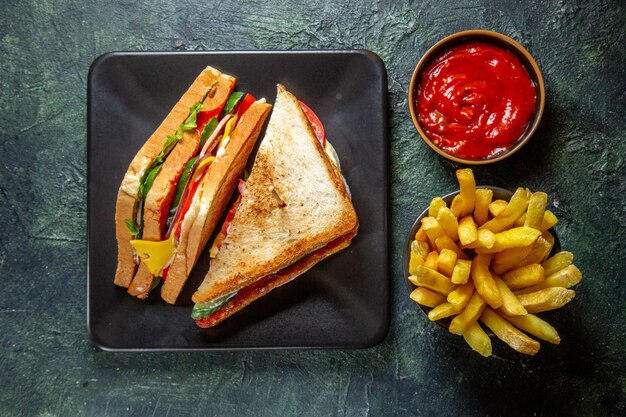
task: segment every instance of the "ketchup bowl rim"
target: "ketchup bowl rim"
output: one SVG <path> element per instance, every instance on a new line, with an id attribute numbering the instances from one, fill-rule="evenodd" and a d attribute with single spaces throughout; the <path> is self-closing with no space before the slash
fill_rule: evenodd
<path id="1" fill-rule="evenodd" d="M 409 86 L 408 97 L 408 105 L 411 118 L 416 129 L 426 144 L 439 154 L 448 159 L 465 165 L 480 165 L 498 162 L 515 153 L 527 143 L 536 131 L 541 120 L 545 106 L 545 85 L 540 69 L 531 54 L 519 43 L 513 39 L 498 32 L 487 30 L 466 30 L 449 35 L 440 40 L 427 50 L 414 69 Z M 480 41 L 492 44 L 509 51 L 518 57 L 522 56 L 521 62 L 535 86 L 537 93 L 537 102 L 528 126 L 524 132 L 509 148 L 493 157 L 476 159 L 464 158 L 448 153 L 433 142 L 422 128 L 418 120 L 418 116 L 415 106 L 415 91 L 419 82 L 420 75 L 429 62 L 450 47 L 473 41 Z"/>

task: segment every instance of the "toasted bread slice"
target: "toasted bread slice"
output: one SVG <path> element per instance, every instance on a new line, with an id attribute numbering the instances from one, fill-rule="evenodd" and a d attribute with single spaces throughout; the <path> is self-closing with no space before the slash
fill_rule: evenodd
<path id="1" fill-rule="evenodd" d="M 205 302 L 241 289 L 268 275 L 275 273 L 293 264 L 338 238 L 355 234 L 358 227 L 358 220 L 339 170 L 329 159 L 313 131 L 296 98 L 279 84 L 276 103 L 264 138 L 261 144 L 240 205 L 230 226 L 229 231 L 205 279 L 192 298 L 195 303 Z"/>
<path id="2" fill-rule="evenodd" d="M 168 274 L 161 290 L 161 296 L 167 303 L 175 303 L 202 250 L 206 245 L 237 184 L 267 116 L 272 106 L 263 100 L 259 100 L 252 104 L 249 109 L 245 112 L 233 131 L 222 155 L 218 155 L 215 160 L 209 167 L 203 178 L 189 210 L 183 220 L 180 236 Z"/>
<path id="3" fill-rule="evenodd" d="M 137 266 L 134 251 L 130 243 L 131 235 L 125 224 L 126 219 L 134 220 L 134 215 L 141 179 L 150 165 L 162 150 L 168 135 L 175 133 L 179 126 L 188 116 L 190 107 L 195 103 L 201 100 L 203 96 L 215 86 L 222 86 L 213 92 L 204 101 L 206 108 L 213 106 L 221 105 L 228 97 L 228 92 L 221 90 L 233 90 L 235 79 L 211 67 L 206 67 L 194 81 L 163 121 L 134 157 L 122 181 L 117 197 L 115 218 L 118 247 L 118 263 L 114 283 L 123 287 L 128 287 L 134 275 Z"/>

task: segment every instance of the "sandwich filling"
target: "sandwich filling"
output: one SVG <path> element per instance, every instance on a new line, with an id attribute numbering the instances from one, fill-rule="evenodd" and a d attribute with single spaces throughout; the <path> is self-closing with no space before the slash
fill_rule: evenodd
<path id="1" fill-rule="evenodd" d="M 179 240 L 184 219 L 198 193 L 199 187 L 210 165 L 217 158 L 224 157 L 229 141 L 230 135 L 243 115 L 256 100 L 252 95 L 241 92 L 232 92 L 224 106 L 208 111 L 202 111 L 202 102 L 197 102 L 190 110 L 190 115 L 174 135 L 169 136 L 166 145 L 170 146 L 164 158 L 157 157 L 153 163 L 154 167 L 149 169 L 142 182 L 148 184 L 139 190 L 136 220 L 127 220 L 126 224 L 133 238 L 130 242 L 136 253 L 136 262 L 143 261 L 154 278 L 149 291 L 153 290 L 161 280 L 166 278 Z M 194 129 L 200 140 L 198 153 L 187 162 L 180 176 L 177 180 L 176 191 L 170 205 L 164 225 L 164 240 L 158 241 L 142 240 L 143 218 L 143 207 L 147 193 L 165 158 L 181 138 L 184 131 Z"/>
<path id="2" fill-rule="evenodd" d="M 304 265 L 315 264 L 311 261 L 323 258 L 338 246 L 352 239 L 356 235 L 356 230 L 334 240 L 324 246 L 301 258 L 292 264 L 278 271 L 260 278 L 254 283 L 225 295 L 219 296 L 206 302 L 195 304 L 191 316 L 199 327 L 207 328 L 216 324 L 235 311 L 276 287 L 285 283 L 285 278 L 295 278 L 294 272 L 300 270 Z M 310 123 L 316 136 L 330 160 L 340 170 L 339 159 L 335 150 L 326 137 L 322 123 L 312 110 L 303 103 L 298 102 Z M 231 223 L 240 204 L 245 191 L 245 182 L 241 179 L 238 187 L 240 195 L 232 206 L 227 215 L 220 232 L 216 238 L 210 250 L 211 259 L 216 257 L 224 240 L 228 234 Z M 341 176 L 349 194 L 345 178 Z M 301 273 L 305 271 L 307 267 Z"/>

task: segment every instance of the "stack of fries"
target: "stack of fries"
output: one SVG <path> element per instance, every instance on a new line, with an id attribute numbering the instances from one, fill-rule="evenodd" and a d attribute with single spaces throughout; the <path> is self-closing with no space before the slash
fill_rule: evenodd
<path id="1" fill-rule="evenodd" d="M 461 189 L 449 206 L 440 198 L 433 199 L 412 244 L 409 264 L 410 282 L 416 286 L 410 296 L 417 303 L 432 308 L 427 316 L 433 321 L 451 317 L 449 332 L 463 336 L 470 347 L 484 356 L 492 355 L 491 340 L 478 322 L 483 323 L 500 339 L 518 352 L 534 356 L 538 351 L 541 344 L 523 332 L 550 343 L 559 344 L 561 339 L 554 327 L 533 314 L 560 308 L 573 299 L 576 291 L 569 289 L 583 279 L 580 270 L 572 264 L 574 256 L 569 252 L 560 252 L 549 258 L 555 238 L 548 230 L 558 222 L 556 216 L 546 208 L 547 196 L 544 192 L 531 193 L 528 189 L 518 188 L 509 201 L 493 200 L 493 190 L 476 188 L 472 169 L 462 169 L 455 172 Z"/>

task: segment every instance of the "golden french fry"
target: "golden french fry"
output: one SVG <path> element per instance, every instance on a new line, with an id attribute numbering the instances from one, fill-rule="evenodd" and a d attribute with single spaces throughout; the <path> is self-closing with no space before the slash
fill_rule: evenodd
<path id="1" fill-rule="evenodd" d="M 429 206 L 428 215 L 431 217 L 437 217 L 438 211 L 439 213 L 440 208 L 444 207 L 448 207 L 443 199 L 439 197 L 436 197 L 431 200 L 431 202 Z"/>
<path id="2" fill-rule="evenodd" d="M 409 272 L 410 276 L 415 274 L 416 267 L 419 265 L 423 265 L 424 263 L 424 258 L 419 255 L 418 253 L 411 251 L 410 255 L 409 266 Z"/>
<path id="3" fill-rule="evenodd" d="M 452 304 L 448 303 L 442 303 L 431 310 L 428 314 L 428 318 L 432 321 L 438 320 L 457 314 L 457 311 Z"/>
<path id="4" fill-rule="evenodd" d="M 470 244 L 476 241 L 478 237 L 478 232 L 477 227 L 472 216 L 466 216 L 461 219 L 459 223 L 458 232 L 459 239 L 462 245 L 466 245 Z"/>
<path id="5" fill-rule="evenodd" d="M 410 298 L 419 304 L 428 307 L 435 307 L 445 302 L 446 302 L 446 297 L 442 295 L 423 287 L 419 287 L 411 291 Z"/>
<path id="6" fill-rule="evenodd" d="M 561 251 L 543 262 L 542 263 L 544 270 L 546 276 L 549 276 L 563 269 L 572 264 L 573 260 L 573 253 L 565 251 Z"/>
<path id="7" fill-rule="evenodd" d="M 535 242 L 541 234 L 541 230 L 525 227 L 519 227 L 503 231 L 495 234 L 495 244 L 490 248 L 476 248 L 476 253 L 495 253 L 500 252 L 506 249 L 529 246 Z"/>
<path id="8" fill-rule="evenodd" d="M 531 195 L 529 201 L 524 226 L 534 228 L 540 230 L 542 224 L 548 197 L 546 193 L 540 192 L 536 192 Z"/>
<path id="9" fill-rule="evenodd" d="M 464 207 L 464 203 L 462 198 L 460 194 L 454 197 L 452 202 L 450 206 L 450 208 L 452 212 L 457 218 L 461 217 Z"/>
<path id="10" fill-rule="evenodd" d="M 429 252 L 423 264 L 424 267 L 437 271 L 438 269 L 438 261 L 439 253 L 436 251 L 431 251 L 433 252 Z"/>
<path id="11" fill-rule="evenodd" d="M 529 313 L 535 313 L 557 309 L 563 306 L 573 299 L 576 291 L 560 287 L 550 287 L 531 293 L 518 295 L 517 298 Z"/>
<path id="12" fill-rule="evenodd" d="M 507 286 L 512 290 L 517 290 L 523 288 L 532 286 L 539 283 L 545 279 L 543 266 L 537 264 L 532 264 L 509 271 L 502 275 L 502 279 Z"/>
<path id="13" fill-rule="evenodd" d="M 458 287 L 447 296 L 447 302 L 454 306 L 457 311 L 463 310 L 469 301 L 474 291 L 474 284 L 470 281 L 465 284 Z"/>
<path id="14" fill-rule="evenodd" d="M 474 283 L 477 292 L 484 298 L 487 303 L 495 309 L 499 308 L 503 302 L 498 287 L 489 270 L 489 265 L 493 255 L 489 254 L 477 254 L 473 260 L 472 263 L 470 275 Z"/>
<path id="15" fill-rule="evenodd" d="M 425 230 L 421 225 L 416 233 L 415 240 L 426 242 L 427 242 L 428 238 L 428 237 Z"/>
<path id="16" fill-rule="evenodd" d="M 502 297 L 503 303 L 499 310 L 501 310 L 508 315 L 512 315 L 516 316 L 521 315 L 526 315 L 527 313 L 526 309 L 522 305 L 503 280 L 496 276 L 494 276 L 497 285 L 499 290 Z"/>
<path id="17" fill-rule="evenodd" d="M 514 223 L 513 227 L 522 227 L 525 225 L 526 217 L 526 213 L 525 213 Z"/>
<path id="18" fill-rule="evenodd" d="M 456 263 L 457 258 L 457 254 L 453 251 L 449 249 L 444 248 L 439 255 L 438 259 L 437 266 L 438 271 L 448 277 L 451 277 Z"/>
<path id="19" fill-rule="evenodd" d="M 528 294 L 539 291 L 546 288 L 558 287 L 569 288 L 579 283 L 582 279 L 582 272 L 574 265 L 570 265 L 548 276 L 541 282 L 531 287 L 521 289 L 515 292 L 517 295 Z"/>
<path id="20" fill-rule="evenodd" d="M 507 344 L 512 348 L 517 351 L 524 354 L 533 355 L 537 353 L 540 347 L 539 343 L 517 329 L 510 323 L 491 309 L 487 307 L 483 312 L 480 319 L 498 338 Z"/>
<path id="21" fill-rule="evenodd" d="M 469 167 L 464 169 L 458 169 L 456 172 L 457 179 L 459 183 L 460 189 L 459 196 L 460 194 L 463 204 L 463 208 L 459 217 L 470 215 L 474 210 L 476 190 L 476 184 L 473 172 Z"/>
<path id="22" fill-rule="evenodd" d="M 492 347 L 491 342 L 489 337 L 483 330 L 477 322 L 472 323 L 463 334 L 464 339 L 472 349 L 480 354 L 485 357 L 491 356 L 492 352 Z"/>
<path id="23" fill-rule="evenodd" d="M 441 274 L 435 270 L 422 266 L 417 266 L 416 273 L 414 276 L 410 276 L 409 279 L 415 286 L 422 286 L 446 296 L 456 288 L 456 285 L 451 282 L 450 279 Z"/>
<path id="24" fill-rule="evenodd" d="M 411 251 L 417 253 L 421 258 L 425 259 L 430 251 L 430 248 L 427 242 L 418 240 L 414 240 L 411 244 Z"/>
<path id="25" fill-rule="evenodd" d="M 457 245 L 451 238 L 446 235 L 442 235 L 435 242 L 436 249 L 440 252 L 445 248 L 452 250 L 457 254 L 457 258 L 460 259 L 468 260 L 469 258 Z"/>
<path id="26" fill-rule="evenodd" d="M 453 318 L 449 326 L 449 331 L 454 334 L 461 335 L 464 333 L 471 324 L 475 323 L 482 313 L 486 306 L 485 300 L 475 291 L 467 304 L 463 312 Z"/>
<path id="27" fill-rule="evenodd" d="M 477 235 L 477 240 L 471 243 L 466 245 L 462 245 L 463 249 L 467 248 L 471 249 L 482 248 L 491 249 L 495 243 L 495 234 L 487 229 L 479 229 Z"/>
<path id="28" fill-rule="evenodd" d="M 493 191 L 489 189 L 477 189 L 475 194 L 474 213 L 474 217 L 476 224 L 480 226 L 488 221 L 489 213 L 489 205 L 492 201 L 493 195 Z"/>
<path id="29" fill-rule="evenodd" d="M 543 221 L 542 220 L 541 230 L 544 231 L 548 230 L 557 224 L 558 220 L 556 216 L 549 210 L 546 210 L 544 214 Z"/>
<path id="30" fill-rule="evenodd" d="M 532 249 L 532 245 L 529 245 L 525 247 L 507 249 L 495 254 L 492 263 L 492 269 L 496 274 L 500 275 L 507 271 L 514 268 L 514 266 L 518 264 L 526 258 Z"/>
<path id="31" fill-rule="evenodd" d="M 453 272 L 451 280 L 454 284 L 464 284 L 468 282 L 470 276 L 471 266 L 472 261 L 469 260 L 457 259 Z"/>
<path id="32" fill-rule="evenodd" d="M 505 210 L 508 205 L 508 202 L 504 200 L 499 199 L 493 201 L 488 205 L 488 209 L 490 213 L 493 217 L 497 217 L 499 215 Z"/>
<path id="33" fill-rule="evenodd" d="M 533 264 L 540 263 L 547 258 L 553 247 L 555 240 L 553 235 L 549 232 L 543 232 L 531 246 L 531 250 L 525 258 L 516 264 L 515 264 L 513 268 L 517 268 L 528 265 Z"/>
<path id="34" fill-rule="evenodd" d="M 516 327 L 527 332 L 532 335 L 547 342 L 558 345 L 560 342 L 560 338 L 555 328 L 545 321 L 534 315 L 530 314 L 522 316 L 506 316 L 501 314 L 503 318 L 509 321 Z"/>
<path id="35" fill-rule="evenodd" d="M 422 227 L 425 231 L 430 241 L 434 243 L 441 236 L 446 235 L 443 229 L 437 220 L 433 217 L 426 217 L 422 219 Z"/>
<path id="36" fill-rule="evenodd" d="M 518 188 L 510 200 L 504 211 L 481 226 L 481 228 L 485 228 L 490 230 L 495 233 L 501 232 L 514 224 L 519 217 L 525 212 L 528 205 L 529 197 L 529 192 L 522 188 Z"/>
<path id="37" fill-rule="evenodd" d="M 441 207 L 437 215 L 437 220 L 443 229 L 446 234 L 454 241 L 458 241 L 459 238 L 458 233 L 458 222 L 457 218 L 448 207 Z"/>

